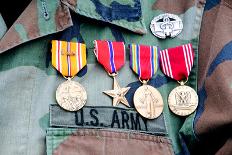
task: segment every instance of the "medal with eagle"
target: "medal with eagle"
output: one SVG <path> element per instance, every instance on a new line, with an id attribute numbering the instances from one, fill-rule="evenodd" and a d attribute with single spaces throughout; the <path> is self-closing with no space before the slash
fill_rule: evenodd
<path id="1" fill-rule="evenodd" d="M 198 105 L 198 96 L 195 90 L 189 86 L 186 85 L 194 62 L 194 52 L 191 44 L 187 44 L 173 48 L 166 49 L 161 51 L 160 54 L 161 68 L 164 74 L 178 82 L 180 86 L 178 86 L 171 91 L 168 97 L 168 102 L 170 110 L 175 114 L 181 116 L 186 116 L 192 114 L 196 109 Z"/>

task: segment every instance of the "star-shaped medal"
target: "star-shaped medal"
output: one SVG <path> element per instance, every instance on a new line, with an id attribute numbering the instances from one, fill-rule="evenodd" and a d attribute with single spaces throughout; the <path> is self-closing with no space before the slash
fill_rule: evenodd
<path id="1" fill-rule="evenodd" d="M 129 91 L 130 87 L 123 88 L 122 89 L 119 85 L 115 78 L 114 77 L 114 81 L 113 90 L 111 90 L 103 91 L 103 93 L 107 94 L 109 96 L 113 97 L 113 106 L 117 106 L 120 102 L 121 103 L 129 107 L 130 107 L 130 106 L 126 98 L 125 97 L 126 93 Z"/>

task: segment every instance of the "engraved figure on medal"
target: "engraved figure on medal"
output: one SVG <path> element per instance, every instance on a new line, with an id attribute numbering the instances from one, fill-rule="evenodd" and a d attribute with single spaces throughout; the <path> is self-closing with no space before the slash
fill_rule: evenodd
<path id="1" fill-rule="evenodd" d="M 156 109 L 155 108 L 155 104 L 157 103 L 157 99 L 154 97 L 152 93 L 147 86 L 145 86 L 144 93 L 144 98 L 143 102 L 147 107 L 147 111 L 150 117 L 154 116 L 155 114 Z M 155 110 L 152 110 L 153 109 Z"/>
<path id="2" fill-rule="evenodd" d="M 87 94 L 83 86 L 81 85 L 77 82 L 69 80 L 67 80 L 67 81 L 63 83 L 57 88 L 56 95 L 56 99 L 59 105 L 64 109 L 70 111 L 76 111 L 82 108 L 85 104 L 87 100 Z"/>
<path id="3" fill-rule="evenodd" d="M 188 86 L 182 85 L 181 85 L 172 90 L 170 94 L 169 95 L 168 100 L 169 106 L 172 112 L 176 114 L 181 116 L 185 116 L 189 115 L 195 111 L 198 105 L 198 97 L 195 91 L 195 90 Z"/>
<path id="4" fill-rule="evenodd" d="M 142 85 L 144 86 L 139 87 L 136 91 L 134 95 L 134 103 L 135 107 L 140 114 L 144 117 L 150 119 L 152 119 L 156 118 L 162 113 L 163 109 L 163 102 L 161 94 L 156 89 L 151 86 L 147 85 Z"/>

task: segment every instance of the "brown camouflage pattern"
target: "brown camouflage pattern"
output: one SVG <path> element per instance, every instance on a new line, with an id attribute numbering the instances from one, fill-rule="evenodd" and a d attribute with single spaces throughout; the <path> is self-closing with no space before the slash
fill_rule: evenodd
<path id="1" fill-rule="evenodd" d="M 62 30 L 68 27 L 65 27 L 71 23 L 71 18 L 69 10 L 66 6 L 62 5 L 61 5 L 57 8 L 55 18 L 57 29 L 57 31 Z"/>
<path id="2" fill-rule="evenodd" d="M 38 15 L 37 17 L 38 12 L 37 8 L 36 1 L 32 1 L 30 5 L 29 4 L 27 12 L 23 12 L 23 13 L 18 19 L 18 20 L 14 23 L 19 24 L 23 23 L 23 25 L 25 29 L 25 30 L 28 34 L 27 35 L 28 39 L 30 39 L 30 40 L 34 38 L 39 35 L 39 30 L 37 22 L 38 20 Z M 28 12 L 30 12 L 30 17 L 26 17 L 31 19 L 29 20 L 25 20 L 25 17 L 28 16 Z"/>
<path id="3" fill-rule="evenodd" d="M 205 84 L 205 90 L 207 94 L 207 97 L 204 103 L 204 110 L 201 116 L 197 122 L 195 128 L 196 133 L 199 138 L 199 144 L 195 146 L 194 154 L 200 154 L 198 153 L 209 154 L 224 155 L 228 155 L 232 154 L 231 128 L 232 120 L 232 86 L 232 61 L 226 61 L 220 64 L 214 71 L 211 76 L 207 77 L 207 73 L 210 66 L 213 61 L 223 48 L 227 44 L 232 41 L 232 31 L 231 27 L 232 23 L 232 0 L 223 0 L 217 5 L 209 10 L 205 11 L 203 19 L 200 38 L 199 55 L 199 73 L 198 86 L 200 90 Z"/>
<path id="4" fill-rule="evenodd" d="M 172 147 L 170 141 L 163 137 L 158 137 L 136 133 L 131 134 L 131 133 L 118 132 L 114 131 L 108 131 L 81 129 L 76 132 L 70 136 L 64 141 L 54 150 L 53 155 L 64 155 L 62 154 L 75 155 L 77 154 L 86 155 L 92 154 L 97 155 L 101 155 L 105 154 L 106 155 L 119 154 L 132 155 L 130 154 L 136 155 L 140 155 L 144 154 L 151 155 L 163 155 L 164 151 L 166 155 L 173 155 Z"/>
<path id="5" fill-rule="evenodd" d="M 40 13 L 37 9 L 37 5 L 35 0 L 33 0 L 12 26 L 7 32 L 1 40 L 0 45 L 0 53 L 1 53 L 14 47 L 30 40 L 32 40 L 40 37 L 50 33 L 54 33 L 60 31 L 61 31 L 72 25 L 72 23 L 70 13 L 67 7 L 67 6 L 59 4 L 57 8 L 56 14 L 55 17 L 56 25 L 56 29 L 52 30 L 49 30 L 49 32 L 42 32 L 38 27 L 38 16 L 42 16 L 41 11 Z M 19 35 L 15 30 L 14 26 L 15 24 L 19 24 L 23 25 L 24 29 L 26 30 L 28 39 L 26 40 L 22 40 Z"/>
<path id="6" fill-rule="evenodd" d="M 183 13 L 191 7 L 195 5 L 195 1 L 193 0 L 170 0 L 166 1 L 162 0 L 158 0 L 153 4 L 152 9 L 155 10 L 160 9 L 164 11 L 165 12 L 176 14 L 181 14 Z"/>

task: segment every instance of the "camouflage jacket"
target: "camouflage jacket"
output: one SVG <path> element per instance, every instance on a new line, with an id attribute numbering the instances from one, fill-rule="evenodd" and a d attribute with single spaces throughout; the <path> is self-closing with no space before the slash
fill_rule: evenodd
<path id="1" fill-rule="evenodd" d="M 77 154 L 150 154 L 158 155 L 185 154 L 211 154 L 227 152 L 231 144 L 228 137 L 230 124 L 231 83 L 230 76 L 231 50 L 231 29 L 226 25 L 231 25 L 232 4 L 230 0 L 218 1 L 214 0 L 206 3 L 200 0 L 156 0 L 152 1 L 126 0 L 33 0 L 12 26 L 6 31 L 1 31 L 0 50 L 0 105 L 1 109 L 0 116 L 0 154 L 35 155 L 46 154 L 50 155 Z M 130 86 L 131 88 L 126 96 L 131 108 L 120 105 L 116 107 L 112 107 L 112 99 L 103 95 L 101 91 L 112 88 L 112 81 L 103 69 L 97 62 L 93 52 L 94 47 L 93 40 L 100 40 L 123 41 L 126 45 L 131 43 L 151 45 L 156 45 L 163 49 L 188 43 L 192 43 L 195 53 L 194 65 L 187 84 L 199 92 L 199 105 L 196 112 L 187 117 L 180 117 L 173 114 L 169 109 L 167 103 L 167 97 L 171 90 L 176 87 L 177 83 L 164 75 L 159 68 L 158 73 L 148 83 L 158 89 L 162 95 L 164 102 L 164 112 L 158 119 L 149 120 L 140 116 L 133 107 L 133 96 L 135 91 L 141 84 L 129 68 L 129 49 L 127 49 L 127 62 L 118 75 L 118 80 L 121 86 Z M 61 109 L 56 103 L 55 94 L 57 86 L 65 80 L 51 65 L 51 40 L 75 41 L 85 43 L 87 48 L 87 66 L 82 69 L 74 79 L 82 84 L 87 89 L 88 97 L 86 107 L 76 112 L 68 112 Z M 157 38 L 150 32 L 149 27 L 151 20 L 156 16 L 166 12 L 176 14 L 182 19 L 184 26 L 182 33 L 176 37 L 163 40 Z M 200 43 L 199 38 L 203 13 L 205 9 L 201 32 Z M 225 136 L 221 136 L 221 131 L 225 132 Z M 208 149 L 204 151 L 206 145 Z"/>

